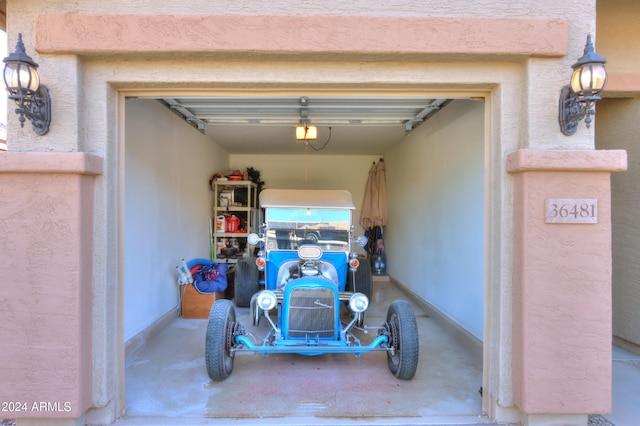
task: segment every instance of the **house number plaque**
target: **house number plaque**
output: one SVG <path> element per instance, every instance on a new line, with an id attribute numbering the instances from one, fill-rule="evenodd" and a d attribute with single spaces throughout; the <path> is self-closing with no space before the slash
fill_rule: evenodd
<path id="1" fill-rule="evenodd" d="M 598 223 L 598 199 L 592 199 L 554 198 L 552 199 L 545 199 L 545 223 L 558 223 L 565 224 L 569 223 L 578 224 L 594 224 Z"/>

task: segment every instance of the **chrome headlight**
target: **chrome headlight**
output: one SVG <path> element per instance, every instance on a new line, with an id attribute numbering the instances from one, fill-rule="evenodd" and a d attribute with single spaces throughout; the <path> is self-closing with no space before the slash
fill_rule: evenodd
<path id="1" fill-rule="evenodd" d="M 272 309 L 276 306 L 277 302 L 277 297 L 273 291 L 269 290 L 262 290 L 258 295 L 256 299 L 257 304 L 260 309 L 267 311 Z"/>
<path id="2" fill-rule="evenodd" d="M 356 241 L 355 241 L 358 246 L 363 247 L 368 243 L 368 240 L 366 236 L 362 235 L 361 235 L 356 238 Z"/>
<path id="3" fill-rule="evenodd" d="M 351 310 L 356 313 L 360 313 L 365 311 L 369 305 L 369 299 L 365 294 L 357 292 L 352 295 L 349 300 L 349 306 Z"/>
<path id="4" fill-rule="evenodd" d="M 247 239 L 247 243 L 254 246 L 259 244 L 259 243 L 264 241 L 265 240 L 255 233 L 252 233 L 248 235 Z"/>

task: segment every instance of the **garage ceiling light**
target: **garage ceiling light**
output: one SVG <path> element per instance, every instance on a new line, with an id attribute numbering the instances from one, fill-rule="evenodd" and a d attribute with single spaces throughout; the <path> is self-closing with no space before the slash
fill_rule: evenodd
<path id="1" fill-rule="evenodd" d="M 295 135 L 297 140 L 317 140 L 317 130 L 316 126 L 300 125 L 301 126 L 296 126 L 295 131 Z"/>
<path id="2" fill-rule="evenodd" d="M 317 130 L 316 126 L 311 126 L 309 118 L 309 101 L 308 97 L 304 96 L 300 98 L 300 125 L 296 126 L 295 131 L 295 135 L 297 140 L 313 140 L 317 139 Z"/>

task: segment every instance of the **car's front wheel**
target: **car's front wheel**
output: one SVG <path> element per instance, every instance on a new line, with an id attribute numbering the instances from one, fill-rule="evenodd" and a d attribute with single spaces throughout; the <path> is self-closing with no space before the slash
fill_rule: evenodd
<path id="1" fill-rule="evenodd" d="M 233 369 L 234 359 L 234 353 L 230 351 L 235 342 L 234 333 L 236 325 L 236 320 L 235 309 L 231 301 L 226 299 L 220 299 L 215 302 L 212 307 L 209 315 L 205 345 L 205 357 L 207 372 L 211 379 L 217 381 L 221 381 L 227 378 L 231 373 Z"/>
<path id="2" fill-rule="evenodd" d="M 391 351 L 387 352 L 389 370 L 398 378 L 406 380 L 414 377 L 417 368 L 419 353 L 419 345 L 417 324 L 413 310 L 410 304 L 404 300 L 396 300 L 389 306 L 387 314 L 387 325 L 389 329 L 389 336 L 390 340 L 389 344 Z"/>

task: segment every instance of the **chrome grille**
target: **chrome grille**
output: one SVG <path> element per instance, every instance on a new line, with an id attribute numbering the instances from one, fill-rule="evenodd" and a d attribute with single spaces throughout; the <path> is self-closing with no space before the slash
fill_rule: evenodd
<path id="1" fill-rule="evenodd" d="M 336 321 L 334 292 L 328 288 L 309 288 L 301 287 L 293 290 L 290 295 L 288 318 L 288 338 L 294 338 L 307 337 L 311 338 L 320 337 L 333 337 L 335 333 Z"/>

